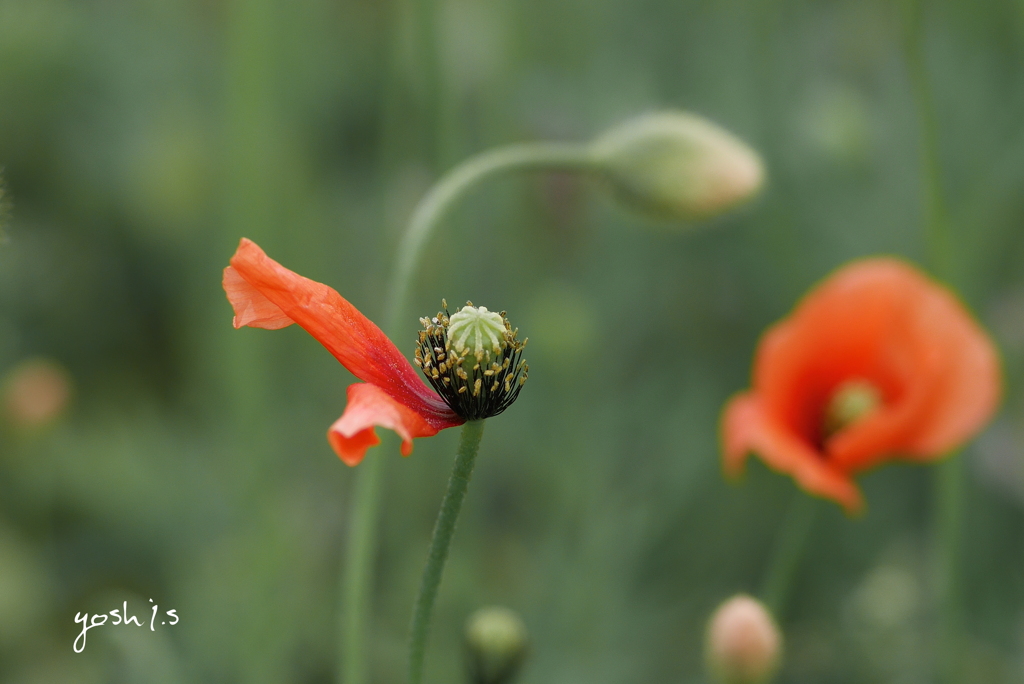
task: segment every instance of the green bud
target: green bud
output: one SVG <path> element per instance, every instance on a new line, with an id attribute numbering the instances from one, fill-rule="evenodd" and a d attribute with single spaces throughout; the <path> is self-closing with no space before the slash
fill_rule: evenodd
<path id="1" fill-rule="evenodd" d="M 753 149 L 727 131 L 706 119 L 685 112 L 665 111 L 639 116 L 609 130 L 591 144 L 591 153 L 599 169 L 621 200 L 642 212 L 663 219 L 704 219 L 721 213 L 755 196 L 763 184 L 764 170 L 761 159 Z"/>
<path id="2" fill-rule="evenodd" d="M 522 665 L 528 650 L 528 634 L 524 624 L 516 612 L 504 607 L 485 607 L 476 612 L 467 620 L 465 634 L 469 675 L 471 684 L 506 684 L 512 681 Z"/>

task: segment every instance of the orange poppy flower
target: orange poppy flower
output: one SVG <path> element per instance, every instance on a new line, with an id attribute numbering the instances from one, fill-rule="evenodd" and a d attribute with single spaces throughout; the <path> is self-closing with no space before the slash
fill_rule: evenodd
<path id="1" fill-rule="evenodd" d="M 791 475 L 806 492 L 836 501 L 852 513 L 863 507 L 862 494 L 852 476 L 893 458 L 922 462 L 940 459 L 980 429 L 995 412 L 1001 392 L 999 361 L 991 340 L 951 292 L 906 263 L 889 257 L 858 260 L 840 269 L 806 295 L 790 315 L 766 331 L 756 353 L 751 390 L 737 395 L 726 404 L 722 419 L 725 474 L 740 475 L 749 452 L 756 452 L 772 469 Z"/>
<path id="2" fill-rule="evenodd" d="M 278 329 L 297 323 L 329 350 L 345 367 L 363 382 L 350 385 L 347 391 L 348 403 L 343 414 L 328 430 L 328 440 L 339 457 L 350 466 L 358 465 L 368 448 L 379 443 L 375 425 L 394 430 L 402 439 L 401 453 L 407 457 L 412 451 L 412 438 L 435 435 L 439 430 L 463 424 L 465 420 L 454 412 L 438 394 L 426 386 L 408 360 L 382 331 L 332 288 L 294 273 L 271 259 L 254 242 L 243 238 L 223 275 L 223 286 L 234 311 L 233 326 Z"/>

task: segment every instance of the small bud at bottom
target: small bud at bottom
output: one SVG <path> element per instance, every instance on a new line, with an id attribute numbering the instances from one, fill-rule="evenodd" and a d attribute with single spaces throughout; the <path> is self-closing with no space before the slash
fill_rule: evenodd
<path id="1" fill-rule="evenodd" d="M 762 603 L 749 596 L 740 594 L 726 601 L 713 614 L 708 626 L 706 648 L 706 659 L 709 668 L 722 684 L 755 684 L 766 681 L 777 669 L 781 659 L 782 637 L 772 618 Z"/>
<path id="2" fill-rule="evenodd" d="M 525 658 L 528 644 L 528 637 L 525 625 L 514 611 L 501 607 L 487 607 L 479 610 L 467 620 L 465 635 L 469 673 L 472 684 L 508 684 L 516 675 Z"/>

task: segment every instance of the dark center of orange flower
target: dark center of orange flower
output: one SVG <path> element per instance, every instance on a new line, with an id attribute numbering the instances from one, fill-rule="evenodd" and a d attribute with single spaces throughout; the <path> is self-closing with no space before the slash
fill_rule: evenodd
<path id="1" fill-rule="evenodd" d="M 826 439 L 865 417 L 880 406 L 882 402 L 882 396 L 878 388 L 873 384 L 865 380 L 857 379 L 841 383 L 833 394 L 826 407 L 822 420 L 822 433 Z"/>
<path id="2" fill-rule="evenodd" d="M 516 400 L 527 378 L 528 366 L 521 354 L 528 340 L 517 340 L 518 329 L 512 329 L 504 311 L 495 314 L 484 307 L 474 307 L 471 302 L 454 314 L 449 314 L 446 303 L 442 299 L 443 310 L 434 317 L 419 319 L 425 329 L 418 333 L 415 363 L 424 373 L 428 381 L 452 410 L 465 420 L 480 420 L 500 414 Z"/>

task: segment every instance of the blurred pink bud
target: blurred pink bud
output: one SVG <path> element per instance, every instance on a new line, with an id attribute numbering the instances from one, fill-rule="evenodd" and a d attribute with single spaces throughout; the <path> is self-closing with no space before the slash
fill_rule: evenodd
<path id="1" fill-rule="evenodd" d="M 778 628 L 764 605 L 750 596 L 740 594 L 721 604 L 710 619 L 707 633 L 706 656 L 708 666 L 723 684 L 753 684 L 766 681 L 776 670 L 781 660 L 782 638 Z"/>
<path id="2" fill-rule="evenodd" d="M 71 394 L 71 380 L 69 374 L 62 366 L 51 360 L 39 358 L 22 361 L 7 373 L 2 383 L 2 409 L 5 416 L 10 422 L 19 427 L 29 429 L 36 428 L 51 422 L 63 412 L 69 401 Z"/>

